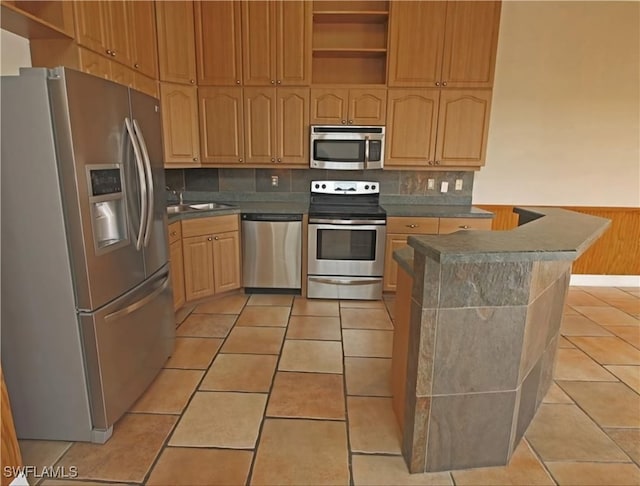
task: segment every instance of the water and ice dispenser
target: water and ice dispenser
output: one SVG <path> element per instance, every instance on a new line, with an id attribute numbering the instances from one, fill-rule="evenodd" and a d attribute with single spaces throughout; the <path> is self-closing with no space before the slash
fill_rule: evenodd
<path id="1" fill-rule="evenodd" d="M 89 189 L 89 196 L 94 242 L 96 253 L 103 253 L 119 247 L 128 242 L 128 237 L 126 211 L 126 205 L 122 182 L 122 173 L 120 165 L 87 166 Z"/>

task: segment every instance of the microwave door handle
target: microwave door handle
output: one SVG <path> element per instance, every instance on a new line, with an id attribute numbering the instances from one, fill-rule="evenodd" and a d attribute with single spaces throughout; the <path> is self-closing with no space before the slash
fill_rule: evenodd
<path id="1" fill-rule="evenodd" d="M 370 141 L 369 136 L 365 136 L 365 146 L 364 169 L 368 169 L 369 157 Z"/>
<path id="2" fill-rule="evenodd" d="M 147 222 L 145 232 L 143 245 L 146 247 L 149 241 L 153 221 L 154 207 L 154 188 L 151 165 L 146 143 L 137 120 L 133 119 L 133 125 L 136 136 L 137 135 L 146 171 L 146 182 L 148 189 L 148 205 Z"/>
<path id="3" fill-rule="evenodd" d="M 137 170 L 140 183 L 139 189 L 140 189 L 141 208 L 140 217 L 140 225 L 136 239 L 136 249 L 139 251 L 142 247 L 144 231 L 146 227 L 147 211 L 147 189 L 145 173 L 139 147 L 136 139 L 132 125 L 128 117 L 125 117 L 125 126 L 133 147 Z"/>

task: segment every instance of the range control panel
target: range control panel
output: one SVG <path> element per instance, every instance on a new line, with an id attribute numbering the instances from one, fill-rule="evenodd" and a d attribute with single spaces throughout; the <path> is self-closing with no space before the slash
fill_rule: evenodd
<path id="1" fill-rule="evenodd" d="M 342 181 L 320 180 L 311 182 L 311 192 L 321 194 L 379 194 L 379 183 L 376 181 Z"/>

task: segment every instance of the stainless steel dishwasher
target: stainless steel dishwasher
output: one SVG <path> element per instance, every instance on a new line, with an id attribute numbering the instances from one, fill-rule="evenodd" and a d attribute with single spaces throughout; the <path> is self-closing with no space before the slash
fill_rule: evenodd
<path id="1" fill-rule="evenodd" d="M 247 213 L 242 215 L 243 279 L 243 285 L 247 293 L 286 291 L 293 294 L 301 288 L 302 214 L 273 214 Z"/>

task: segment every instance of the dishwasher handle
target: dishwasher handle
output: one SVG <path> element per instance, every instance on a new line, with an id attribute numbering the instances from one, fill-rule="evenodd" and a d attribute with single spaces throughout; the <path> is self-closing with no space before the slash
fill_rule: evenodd
<path id="1" fill-rule="evenodd" d="M 281 222 L 302 221 L 302 214 L 262 213 L 243 213 L 241 217 L 242 221 L 252 221 L 275 222 Z"/>

